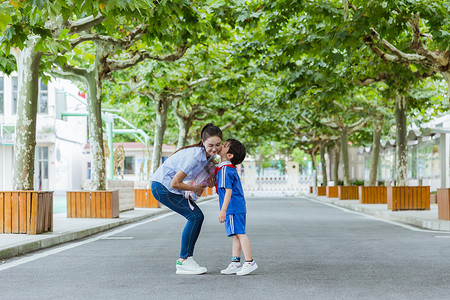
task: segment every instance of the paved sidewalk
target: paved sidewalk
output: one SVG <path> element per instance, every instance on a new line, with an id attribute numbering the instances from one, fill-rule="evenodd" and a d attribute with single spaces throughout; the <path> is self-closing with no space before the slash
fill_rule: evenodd
<path id="1" fill-rule="evenodd" d="M 426 229 L 441 231 L 450 231 L 450 221 L 438 219 L 438 209 L 437 204 L 430 204 L 430 210 L 426 211 L 417 210 L 399 211 L 392 211 L 387 209 L 387 204 L 360 204 L 358 200 L 340 200 L 337 198 L 329 198 L 325 196 L 318 196 L 311 194 L 302 194 L 303 197 L 330 204 L 371 215 L 385 219 L 408 224 Z"/>
<path id="2" fill-rule="evenodd" d="M 4 259 L 30 252 L 83 238 L 95 234 L 123 225 L 135 222 L 164 213 L 171 212 L 171 210 L 165 207 L 160 208 L 136 208 L 133 210 L 121 212 L 119 218 L 111 219 L 67 218 L 66 213 L 53 214 L 53 232 L 34 235 L 20 234 L 0 234 L 0 259 Z M 201 198 L 196 202 L 201 202 L 216 198 L 218 196 L 215 195 Z"/>

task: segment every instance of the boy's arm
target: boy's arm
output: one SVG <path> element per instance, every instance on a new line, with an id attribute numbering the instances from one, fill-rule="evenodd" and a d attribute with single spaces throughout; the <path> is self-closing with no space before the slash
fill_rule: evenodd
<path id="1" fill-rule="evenodd" d="M 224 199 L 221 210 L 219 214 L 219 221 L 220 223 L 224 223 L 226 219 L 226 214 L 227 208 L 230 202 L 232 193 L 232 189 L 224 189 L 226 190 L 225 194 Z"/>

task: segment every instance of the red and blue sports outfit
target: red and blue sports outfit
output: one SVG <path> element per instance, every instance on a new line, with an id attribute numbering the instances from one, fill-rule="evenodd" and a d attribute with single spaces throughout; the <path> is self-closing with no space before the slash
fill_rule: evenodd
<path id="1" fill-rule="evenodd" d="M 245 234 L 246 218 L 246 203 L 240 179 L 236 168 L 228 161 L 220 163 L 216 170 L 216 189 L 219 196 L 219 204 L 221 210 L 224 200 L 226 189 L 231 189 L 232 191 L 230 202 L 227 208 L 225 226 L 227 235 L 230 236 L 237 234 Z"/>

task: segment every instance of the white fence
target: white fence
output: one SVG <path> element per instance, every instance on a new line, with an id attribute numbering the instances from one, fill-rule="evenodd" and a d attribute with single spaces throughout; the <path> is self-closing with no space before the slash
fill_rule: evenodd
<path id="1" fill-rule="evenodd" d="M 293 175 L 295 174 L 290 174 L 290 176 L 268 177 L 247 177 L 243 176 L 242 181 L 243 187 L 245 191 L 285 191 L 300 192 L 307 191 L 311 185 L 311 178 L 308 176 L 299 174 Z"/>

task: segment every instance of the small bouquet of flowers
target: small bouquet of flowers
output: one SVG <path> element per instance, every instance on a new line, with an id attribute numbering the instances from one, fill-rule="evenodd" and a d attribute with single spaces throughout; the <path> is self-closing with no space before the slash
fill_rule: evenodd
<path id="1" fill-rule="evenodd" d="M 192 185 L 203 185 L 208 186 L 208 181 L 210 177 L 215 176 L 215 167 L 219 164 L 220 160 L 217 156 L 211 156 L 206 165 L 194 179 L 184 182 L 184 183 Z M 192 191 L 185 191 L 185 198 L 188 199 L 195 201 L 197 200 L 199 196 L 194 192 Z"/>

